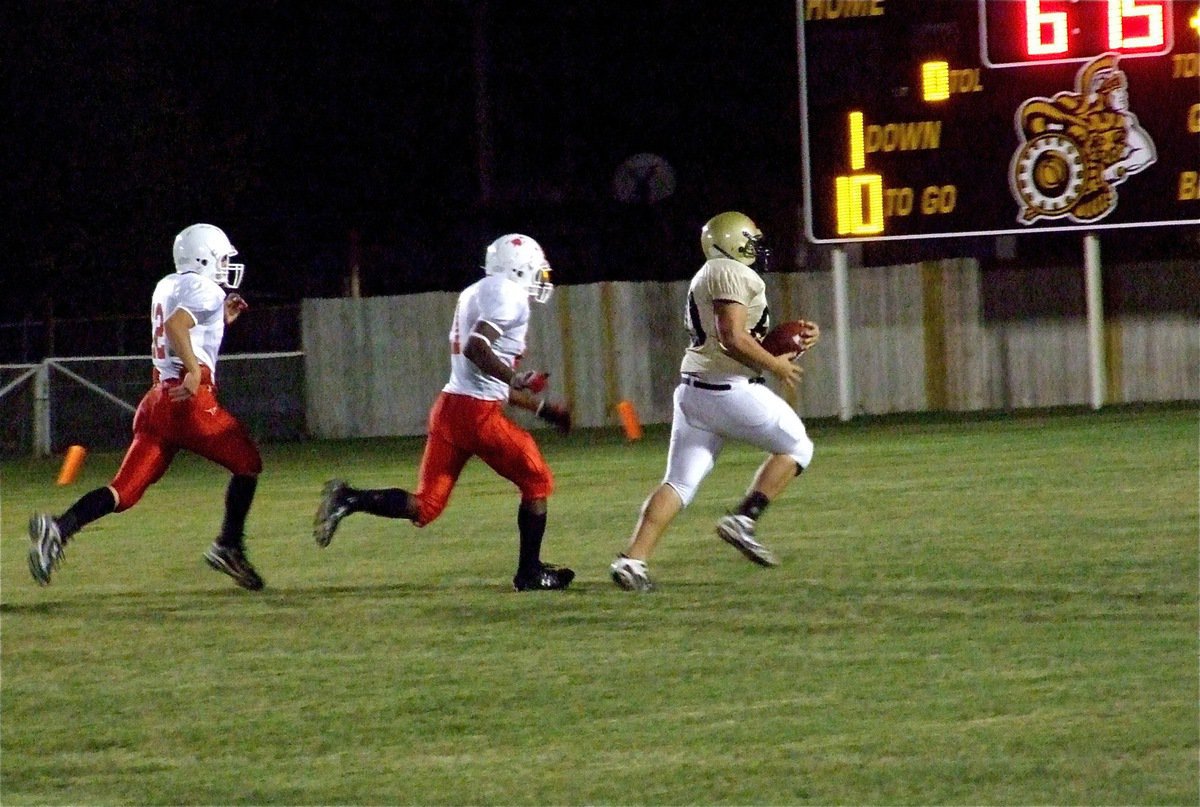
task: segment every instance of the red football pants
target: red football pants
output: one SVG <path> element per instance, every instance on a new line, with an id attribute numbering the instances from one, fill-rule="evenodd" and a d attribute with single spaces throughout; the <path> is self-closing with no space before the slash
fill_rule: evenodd
<path id="1" fill-rule="evenodd" d="M 166 391 L 181 382 L 175 380 L 158 383 L 145 394 L 136 411 L 133 424 L 133 440 L 111 485 L 118 497 L 116 512 L 127 510 L 138 502 L 148 487 L 161 478 L 179 450 L 184 449 L 221 465 L 236 475 L 258 475 L 262 469 L 261 457 L 257 446 L 243 425 L 216 401 L 216 388 L 208 382 L 209 374 L 205 367 L 204 380 L 195 395 L 184 401 L 172 401 Z"/>
<path id="2" fill-rule="evenodd" d="M 520 491 L 522 502 L 546 498 L 554 491 L 552 474 L 533 437 L 504 414 L 503 402 L 482 400 L 464 395 L 442 392 L 435 401 L 428 418 L 428 433 L 420 468 L 418 486 L 415 495 L 418 505 L 418 527 L 434 521 L 444 510 L 463 467 L 471 457 L 477 456 L 500 475 L 514 483 Z"/>

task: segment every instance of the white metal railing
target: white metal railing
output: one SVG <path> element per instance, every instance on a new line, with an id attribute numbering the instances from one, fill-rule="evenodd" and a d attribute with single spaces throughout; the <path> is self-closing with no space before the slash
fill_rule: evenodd
<path id="1" fill-rule="evenodd" d="M 32 378 L 32 441 L 34 454 L 48 457 L 52 451 L 52 411 L 50 371 L 54 371 L 130 414 L 136 411 L 137 401 L 128 401 L 67 366 L 101 362 L 150 362 L 150 356 L 126 356 L 98 356 L 52 357 L 35 364 L 0 364 L 0 371 L 15 371 L 19 374 L 0 388 L 0 399 L 14 394 Z M 234 354 L 220 357 L 223 362 L 239 360 L 297 358 L 305 355 L 300 351 Z"/>

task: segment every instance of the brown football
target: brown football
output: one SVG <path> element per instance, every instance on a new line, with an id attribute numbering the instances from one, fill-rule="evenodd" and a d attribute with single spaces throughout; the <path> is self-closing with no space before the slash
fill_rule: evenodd
<path id="1" fill-rule="evenodd" d="M 806 326 L 801 320 L 781 323 L 770 330 L 763 338 L 761 344 L 770 353 L 777 356 L 802 350 L 801 342 Z"/>

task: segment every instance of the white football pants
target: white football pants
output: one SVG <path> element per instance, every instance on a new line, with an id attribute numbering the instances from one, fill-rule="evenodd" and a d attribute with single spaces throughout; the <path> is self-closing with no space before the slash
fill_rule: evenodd
<path id="1" fill-rule="evenodd" d="M 799 416 L 787 403 L 764 384 L 752 384 L 746 379 L 729 379 L 731 389 L 723 391 L 702 389 L 680 383 L 673 393 L 674 409 L 666 474 L 663 481 L 677 491 L 685 507 L 692 501 L 702 481 L 712 469 L 726 439 L 733 439 L 748 443 L 773 454 L 785 454 L 793 458 L 801 468 L 806 468 L 812 459 L 814 447 Z"/>

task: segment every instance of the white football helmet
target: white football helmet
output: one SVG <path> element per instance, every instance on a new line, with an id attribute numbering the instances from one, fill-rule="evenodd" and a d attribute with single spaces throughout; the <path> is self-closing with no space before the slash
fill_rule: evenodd
<path id="1" fill-rule="evenodd" d="M 701 233 L 701 245 L 704 256 L 708 259 L 726 257 L 748 266 L 757 263 L 756 270 L 760 272 L 767 272 L 770 250 L 765 247 L 763 233 L 749 217 L 739 212 L 729 211 L 713 217 L 703 227 Z"/>
<path id="2" fill-rule="evenodd" d="M 540 245 L 531 237 L 520 234 L 508 234 L 497 239 L 486 248 L 484 270 L 487 275 L 502 275 L 526 290 L 530 298 L 540 303 L 545 303 L 550 299 L 553 289 L 550 278 L 551 268 Z"/>
<path id="3" fill-rule="evenodd" d="M 209 224 L 198 223 L 187 227 L 176 236 L 173 246 L 173 256 L 177 273 L 194 272 L 208 278 L 230 289 L 236 289 L 240 285 L 244 271 L 244 264 L 232 264 L 228 259 L 238 254 L 226 235 L 220 228 Z"/>

